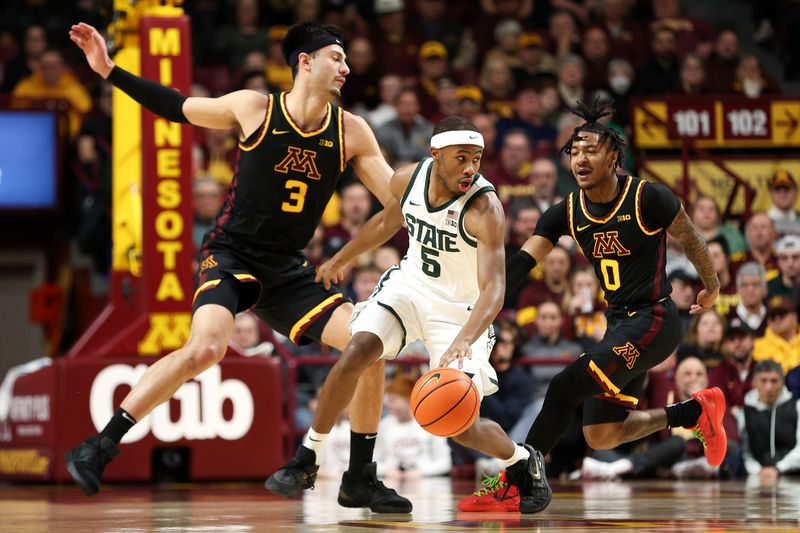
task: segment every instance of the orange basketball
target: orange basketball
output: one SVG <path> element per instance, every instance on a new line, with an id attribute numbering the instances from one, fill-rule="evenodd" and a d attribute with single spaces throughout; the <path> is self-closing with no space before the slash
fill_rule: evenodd
<path id="1" fill-rule="evenodd" d="M 435 435 L 445 437 L 456 436 L 469 428 L 478 416 L 480 405 L 480 398 L 476 385 L 464 372 L 453 368 L 436 368 L 426 373 L 416 383 L 411 394 L 411 409 L 416 420 L 424 430 Z"/>

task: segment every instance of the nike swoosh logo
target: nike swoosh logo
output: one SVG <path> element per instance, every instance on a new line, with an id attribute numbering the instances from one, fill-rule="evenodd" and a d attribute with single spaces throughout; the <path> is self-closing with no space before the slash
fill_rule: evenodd
<path id="1" fill-rule="evenodd" d="M 579 226 L 577 227 L 577 231 L 580 232 L 586 229 L 592 225 L 590 224 L 588 224 L 584 226 Z"/>
<path id="2" fill-rule="evenodd" d="M 409 201 L 410 204 L 414 206 L 420 206 L 421 204 L 413 202 L 414 201 Z"/>
<path id="3" fill-rule="evenodd" d="M 136 424 L 136 420 L 133 419 L 130 415 L 126 413 L 122 413 L 123 418 L 124 418 L 133 424 Z"/>
<path id="4" fill-rule="evenodd" d="M 377 434 L 373 435 L 369 435 L 365 436 L 365 439 L 368 440 L 376 439 L 377 435 Z"/>
<path id="5" fill-rule="evenodd" d="M 470 311 L 472 311 L 474 308 L 474 306 L 470 305 L 471 306 L 467 306 L 467 310 Z"/>
<path id="6" fill-rule="evenodd" d="M 275 128 L 273 128 L 272 133 L 274 135 L 279 135 L 283 134 L 288 133 L 288 130 L 278 130 Z"/>
<path id="7" fill-rule="evenodd" d="M 439 373 L 435 373 L 437 374 L 434 374 L 426 380 L 420 388 L 420 390 L 422 390 L 426 387 L 428 383 L 435 379 L 438 382 L 441 376 Z"/>
<path id="8" fill-rule="evenodd" d="M 541 474 L 538 461 L 532 454 L 530 458 L 534 463 L 535 468 L 535 472 L 531 475 L 537 480 L 541 480 Z"/>
<path id="9" fill-rule="evenodd" d="M 473 136 L 474 135 L 470 135 L 467 137 L 471 140 L 479 138 L 478 137 L 477 135 Z"/>
<path id="10" fill-rule="evenodd" d="M 628 311 L 630 312 L 627 312 L 628 317 L 632 317 L 636 315 L 638 313 L 635 311 L 631 311 L 633 312 Z"/>
<path id="11" fill-rule="evenodd" d="M 318 440 L 311 437 L 309 437 L 309 440 L 315 442 L 323 442 L 320 440 Z"/>

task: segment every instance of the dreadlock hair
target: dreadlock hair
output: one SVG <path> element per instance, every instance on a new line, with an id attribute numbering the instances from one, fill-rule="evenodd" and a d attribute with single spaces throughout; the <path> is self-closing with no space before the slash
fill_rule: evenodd
<path id="1" fill-rule="evenodd" d="M 582 132 L 592 132 L 599 135 L 599 145 L 608 144 L 613 151 L 617 151 L 619 155 L 616 164 L 622 167 L 623 159 L 623 154 L 622 149 L 625 145 L 625 141 L 616 131 L 609 127 L 598 122 L 600 119 L 613 113 L 614 109 L 611 105 L 613 101 L 604 104 L 599 97 L 595 97 L 591 105 L 591 107 L 582 101 L 577 101 L 577 106 L 572 113 L 585 120 L 584 124 L 575 128 L 566 144 L 560 150 L 569 156 L 574 142 L 580 140 Z"/>

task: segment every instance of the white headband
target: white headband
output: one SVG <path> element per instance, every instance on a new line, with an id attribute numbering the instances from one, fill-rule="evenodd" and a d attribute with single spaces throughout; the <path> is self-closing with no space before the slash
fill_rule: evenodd
<path id="1" fill-rule="evenodd" d="M 468 130 L 454 130 L 440 133 L 432 136 L 430 144 L 431 148 L 440 149 L 447 146 L 456 145 L 475 145 L 484 148 L 484 142 L 483 137 L 479 132 Z"/>

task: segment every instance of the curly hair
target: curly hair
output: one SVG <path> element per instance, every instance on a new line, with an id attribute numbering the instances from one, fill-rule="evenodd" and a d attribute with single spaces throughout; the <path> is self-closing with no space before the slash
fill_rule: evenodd
<path id="1" fill-rule="evenodd" d="M 566 144 L 561 149 L 562 153 L 570 154 L 574 142 L 580 140 L 582 132 L 590 132 L 598 134 L 599 138 L 599 144 L 606 144 L 610 147 L 612 151 L 617 151 L 619 155 L 617 161 L 617 166 L 622 166 L 623 162 L 623 154 L 622 150 L 625 145 L 625 141 L 619 133 L 613 129 L 599 122 L 599 119 L 613 114 L 614 110 L 612 106 L 613 102 L 609 103 L 602 103 L 600 98 L 596 97 L 592 102 L 591 106 L 581 101 L 577 101 L 577 107 L 571 112 L 586 121 L 585 123 L 575 128 Z"/>

